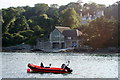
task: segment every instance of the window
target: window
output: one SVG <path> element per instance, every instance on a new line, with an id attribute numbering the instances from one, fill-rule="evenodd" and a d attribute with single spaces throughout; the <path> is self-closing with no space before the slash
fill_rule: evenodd
<path id="1" fill-rule="evenodd" d="M 59 35 L 55 35 L 55 37 L 59 37 Z"/>
<path id="2" fill-rule="evenodd" d="M 68 40 L 71 40 L 71 37 L 67 37 Z"/>

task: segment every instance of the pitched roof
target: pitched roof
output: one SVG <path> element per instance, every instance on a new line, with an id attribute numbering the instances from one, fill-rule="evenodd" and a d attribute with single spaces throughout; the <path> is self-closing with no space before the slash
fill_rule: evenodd
<path id="1" fill-rule="evenodd" d="M 59 30 L 64 36 L 69 37 L 77 37 L 82 35 L 82 32 L 77 29 L 70 29 L 70 27 L 57 26 L 55 28 Z"/>
<path id="2" fill-rule="evenodd" d="M 82 35 L 82 32 L 77 29 L 71 29 L 67 30 L 64 30 L 62 34 L 67 37 L 77 37 Z"/>
<path id="3" fill-rule="evenodd" d="M 58 29 L 62 34 L 64 30 L 69 30 L 71 28 L 69 27 L 65 27 L 61 26 L 57 26 L 54 28 Z"/>

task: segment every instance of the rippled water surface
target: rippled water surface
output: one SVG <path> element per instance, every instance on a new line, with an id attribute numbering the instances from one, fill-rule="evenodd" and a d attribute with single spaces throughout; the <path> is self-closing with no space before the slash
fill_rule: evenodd
<path id="1" fill-rule="evenodd" d="M 80 54 L 82 53 L 7 53 L 3 52 L 1 53 L 2 57 L 2 77 L 5 78 L 118 78 L 118 56 L 109 54 L 110 55 L 103 55 L 105 54 L 100 55 L 84 53 Z M 73 72 L 70 74 L 62 74 L 44 73 L 43 74 L 37 73 L 27 73 L 26 70 L 28 68 L 27 65 L 28 63 L 32 63 L 38 65 L 40 65 L 40 62 L 43 62 L 45 66 L 48 66 L 51 62 L 53 68 L 54 67 L 60 67 L 62 63 L 64 63 L 68 61 L 69 59 L 71 62 L 69 66 L 73 69 Z"/>

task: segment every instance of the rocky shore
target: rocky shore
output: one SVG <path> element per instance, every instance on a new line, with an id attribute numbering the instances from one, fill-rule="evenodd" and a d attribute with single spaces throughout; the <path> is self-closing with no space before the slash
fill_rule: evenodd
<path id="1" fill-rule="evenodd" d="M 46 52 L 44 53 L 51 52 L 55 53 L 62 52 L 60 53 L 69 52 L 83 53 L 120 53 L 120 47 L 118 48 L 113 47 L 105 48 L 94 49 L 90 48 L 72 48 L 58 49 L 41 49 L 33 48 L 27 45 L 25 46 L 23 47 L 25 48 L 21 47 L 13 47 L 15 46 L 9 47 L 4 47 L 2 48 L 2 52 L 44 52 L 42 53 Z"/>
<path id="2" fill-rule="evenodd" d="M 56 49 L 46 49 L 48 48 L 43 49 L 39 49 L 39 48 L 35 46 L 31 46 L 26 44 L 19 44 L 21 45 L 6 47 L 2 47 L 2 52 L 41 52 L 45 53 L 43 52 L 47 53 L 48 52 L 56 53 L 60 52 L 58 53 L 62 52 L 60 53 L 69 52 L 84 53 L 120 53 L 120 47 L 115 47 L 101 48 L 94 49 L 90 47 L 86 46 L 82 47 L 72 48 Z"/>
<path id="3" fill-rule="evenodd" d="M 88 48 L 84 49 L 83 47 L 83 49 L 77 48 L 74 49 L 74 52 L 82 52 L 95 53 L 120 53 L 120 48 L 110 47 L 108 48 L 104 48 L 92 49 L 86 49 Z"/>

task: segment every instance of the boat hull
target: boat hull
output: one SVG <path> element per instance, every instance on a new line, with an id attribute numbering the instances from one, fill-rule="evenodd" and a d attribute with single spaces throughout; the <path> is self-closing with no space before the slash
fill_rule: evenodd
<path id="1" fill-rule="evenodd" d="M 30 64 L 28 64 L 28 66 L 33 72 L 37 72 L 50 73 L 71 73 L 73 71 L 69 72 L 65 69 L 52 67 L 41 67 L 36 65 Z"/>

